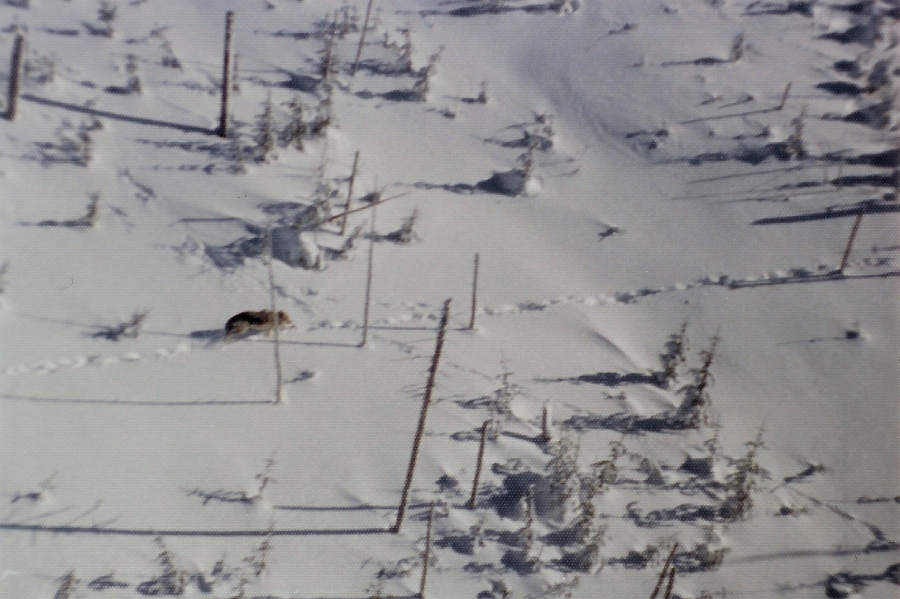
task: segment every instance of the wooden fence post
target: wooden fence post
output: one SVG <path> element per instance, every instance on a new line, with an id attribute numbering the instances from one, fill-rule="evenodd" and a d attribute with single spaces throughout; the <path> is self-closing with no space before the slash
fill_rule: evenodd
<path id="1" fill-rule="evenodd" d="M 784 109 L 789 96 L 789 93 L 791 88 L 792 82 L 788 82 L 783 93 L 779 106 L 777 108 L 778 111 L 782 111 Z"/>
<path id="2" fill-rule="evenodd" d="M 408 500 L 408 496 L 413 479 L 416 463 L 421 442 L 424 433 L 427 411 L 430 403 L 443 344 L 449 315 L 449 308 L 451 300 L 447 299 L 444 303 L 433 357 L 430 368 L 421 410 L 410 458 L 405 482 L 402 493 L 396 521 L 390 531 L 395 534 L 400 532 Z"/>
<path id="3" fill-rule="evenodd" d="M 20 85 L 21 80 L 24 56 L 24 49 L 25 41 L 23 36 L 20 34 L 16 36 L 14 43 L 10 69 L 10 75 L 5 116 L 10 121 L 14 121 L 16 116 Z"/>
<path id="4" fill-rule="evenodd" d="M 274 403 L 279 404 L 282 402 L 282 388 L 283 382 L 282 369 L 280 357 L 280 342 L 279 337 L 280 321 L 279 314 L 276 308 L 276 299 L 273 261 L 274 263 L 274 245 L 271 229 L 269 232 L 269 248 L 268 271 L 270 290 L 270 304 L 273 321 L 274 349 L 274 358 L 277 381 L 276 382 L 276 395 Z"/>
<path id="5" fill-rule="evenodd" d="M 351 68 L 350 77 L 354 77 L 357 71 L 362 52 L 367 31 L 372 7 L 374 0 L 369 0 L 363 26 L 361 33 L 357 51 L 354 62 Z"/>
<path id="6" fill-rule="evenodd" d="M 219 137 L 226 138 L 228 133 L 228 108 L 229 92 L 231 85 L 231 49 L 232 29 L 234 17 L 234 11 L 227 11 L 226 16 L 224 44 L 223 59 L 223 67 L 219 125 L 216 132 Z"/>
<path id="7" fill-rule="evenodd" d="M 349 213 L 351 204 L 353 190 L 357 169 L 360 152 L 358 149 L 355 154 L 351 176 L 349 180 L 349 184 L 344 214 L 341 225 L 340 234 L 342 237 L 345 233 L 347 222 L 347 213 Z"/>
<path id="8" fill-rule="evenodd" d="M 660 590 L 668 572 L 670 565 L 678 547 L 678 543 L 675 543 L 672 548 L 665 562 L 662 570 L 658 578 L 657 583 L 649 599 L 655 599 Z"/>
<path id="9" fill-rule="evenodd" d="M 542 411 L 541 428 L 541 440 L 546 443 L 552 441 L 552 419 L 551 410 L 549 404 L 545 404 Z"/>
<path id="10" fill-rule="evenodd" d="M 365 347 L 367 340 L 369 324 L 370 303 L 373 272 L 376 209 L 373 206 L 372 213 L 372 219 L 370 231 L 370 241 L 368 254 L 367 273 L 365 292 L 363 322 L 363 327 L 362 338 L 358 347 Z"/>
<path id="11" fill-rule="evenodd" d="M 429 565 L 431 550 L 431 542 L 435 505 L 433 500 L 430 507 L 426 535 L 426 542 L 423 561 L 419 592 L 419 599 L 424 599 L 424 596 Z"/>
<path id="12" fill-rule="evenodd" d="M 481 430 L 479 448 L 476 461 L 476 465 L 471 494 L 467 507 L 470 509 L 475 509 L 480 477 L 482 469 L 487 433 L 490 420 L 488 420 L 483 423 Z"/>
<path id="13" fill-rule="evenodd" d="M 469 330 L 474 330 L 477 306 L 477 288 L 479 268 L 479 253 L 475 253 L 474 262 L 472 290 L 471 305 L 471 312 L 469 326 Z"/>
<path id="14" fill-rule="evenodd" d="M 838 271 L 842 274 L 846 266 L 849 256 L 864 213 L 863 210 L 860 210 L 853 224 L 841 261 Z"/>

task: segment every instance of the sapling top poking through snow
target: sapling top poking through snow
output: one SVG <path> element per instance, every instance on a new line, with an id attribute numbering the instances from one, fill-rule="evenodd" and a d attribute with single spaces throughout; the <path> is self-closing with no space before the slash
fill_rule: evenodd
<path id="1" fill-rule="evenodd" d="M 242 142 L 241 135 L 237 128 L 233 123 L 233 118 L 231 118 L 232 124 L 227 127 L 227 141 L 225 144 L 224 153 L 229 162 L 226 171 L 231 174 L 246 174 L 246 152 Z"/>
<path id="2" fill-rule="evenodd" d="M 344 240 L 340 248 L 335 252 L 334 256 L 336 259 L 343 260 L 349 258 L 352 251 L 355 247 L 357 241 L 361 235 L 363 229 L 363 225 L 357 225 Z"/>
<path id="3" fill-rule="evenodd" d="M 113 23 L 116 20 L 118 7 L 116 4 L 102 0 L 99 5 L 97 13 L 97 20 L 99 24 L 95 25 L 90 23 L 85 22 L 84 24 L 90 34 L 103 37 L 112 37 L 114 33 Z"/>
<path id="4" fill-rule="evenodd" d="M 335 39 L 337 31 L 337 13 L 328 26 L 328 31 L 324 37 L 324 47 L 319 52 L 321 59 L 317 68 L 317 73 L 319 76 L 322 84 L 330 84 L 332 77 L 337 73 L 337 62 L 335 44 Z"/>
<path id="5" fill-rule="evenodd" d="M 156 561 L 162 569 L 162 575 L 155 579 L 142 584 L 147 586 L 145 594 L 178 595 L 183 594 L 189 580 L 187 572 L 176 567 L 171 551 L 168 548 L 162 536 L 157 536 L 154 540 L 161 552 L 156 556 Z M 137 591 L 141 592 L 140 587 Z"/>
<path id="6" fill-rule="evenodd" d="M 90 200 L 86 209 L 86 213 L 80 220 L 82 226 L 91 227 L 96 225 L 99 216 L 101 196 L 97 193 L 92 193 L 88 195 Z"/>
<path id="7" fill-rule="evenodd" d="M 53 599 L 71 599 L 79 581 L 76 577 L 74 570 L 70 570 L 66 575 L 59 579 L 60 585 L 53 597 Z"/>
<path id="8" fill-rule="evenodd" d="M 127 94 L 142 94 L 142 87 L 140 79 L 138 75 L 138 69 L 137 56 L 133 54 L 128 54 L 125 69 L 129 76 L 123 91 Z"/>
<path id="9" fill-rule="evenodd" d="M 564 509 L 567 501 L 577 493 L 580 483 L 578 472 L 578 460 L 579 446 L 571 437 L 563 436 L 551 445 L 552 457 L 546 465 L 550 488 L 559 506 Z"/>
<path id="10" fill-rule="evenodd" d="M 400 32 L 404 38 L 404 42 L 399 48 L 398 70 L 402 73 L 413 73 L 412 58 L 413 46 L 411 36 L 411 28 L 408 26 L 400 30 Z"/>
<path id="11" fill-rule="evenodd" d="M 709 412 L 712 402 L 709 390 L 715 380 L 710 370 L 716 356 L 716 349 L 721 339 L 716 333 L 711 340 L 709 348 L 701 351 L 700 355 L 702 362 L 698 368 L 692 369 L 691 373 L 694 377 L 694 381 L 679 391 L 685 396 L 682 402 L 676 411 L 675 419 L 687 428 L 697 428 L 710 423 L 710 416 Z"/>
<path id="12" fill-rule="evenodd" d="M 262 112 L 258 117 L 257 122 L 256 145 L 256 150 L 257 154 L 256 159 L 257 162 L 268 162 L 269 155 L 275 147 L 274 130 L 274 119 L 271 98 L 271 91 L 269 91 L 263 104 Z"/>
<path id="13" fill-rule="evenodd" d="M 93 336 L 97 337 L 102 337 L 113 341 L 117 341 L 122 337 L 134 339 L 138 338 L 145 319 L 149 315 L 149 310 L 137 311 L 133 313 L 131 319 L 121 323 L 114 327 L 108 327 L 100 331 Z"/>
<path id="14" fill-rule="evenodd" d="M 535 523 L 534 500 L 534 494 L 533 489 L 529 487 L 525 494 L 524 499 L 525 503 L 524 508 L 524 519 L 523 526 L 517 532 L 517 542 L 523 553 L 527 556 L 531 556 L 533 552 L 536 538 L 536 534 L 534 528 Z"/>
<path id="15" fill-rule="evenodd" d="M 589 473 L 580 477 L 580 494 L 579 517 L 575 526 L 576 534 L 579 542 L 586 542 L 595 532 L 594 517 L 595 513 L 593 501 L 597 496 L 602 495 L 617 478 L 619 470 L 617 461 L 628 452 L 621 441 L 615 440 L 610 443 L 610 454 L 608 458 L 591 465 Z"/>
<path id="16" fill-rule="evenodd" d="M 414 228 L 419 220 L 420 214 L 418 207 L 415 207 L 409 216 L 403 219 L 399 229 L 388 234 L 386 238 L 396 243 L 403 244 L 409 244 L 420 239 L 416 233 Z"/>
<path id="17" fill-rule="evenodd" d="M 333 95 L 334 91 L 333 86 L 330 81 L 326 81 L 321 85 L 320 100 L 315 116 L 308 127 L 309 135 L 314 138 L 323 137 L 327 132 L 328 127 L 332 124 L 333 118 Z"/>
<path id="18" fill-rule="evenodd" d="M 732 42 L 729 58 L 729 62 L 736 62 L 741 59 L 745 52 L 746 46 L 745 37 L 743 33 L 736 35 Z"/>
<path id="19" fill-rule="evenodd" d="M 658 384 L 664 388 L 668 388 L 672 385 L 678 382 L 679 374 L 680 370 L 686 365 L 689 348 L 689 343 L 686 333 L 689 321 L 685 320 L 682 324 L 678 332 L 671 335 L 665 345 L 665 353 L 660 355 L 661 365 L 661 371 L 655 373 Z"/>
<path id="20" fill-rule="evenodd" d="M 265 490 L 269 484 L 277 482 L 272 475 L 272 472 L 276 463 L 275 457 L 275 453 L 274 451 L 266 461 L 263 471 L 257 474 L 254 478 L 259 482 L 255 493 L 250 499 L 255 502 L 261 500 Z"/>
<path id="21" fill-rule="evenodd" d="M 54 82 L 56 75 L 56 60 L 55 56 L 44 56 L 32 51 L 32 56 L 26 59 L 23 66 L 24 77 L 31 82 L 41 85 L 46 85 Z"/>
<path id="22" fill-rule="evenodd" d="M 239 63 L 240 55 L 237 53 L 234 54 L 232 72 L 230 85 L 233 93 L 237 94 L 241 94 L 240 78 L 239 67 Z"/>
<path id="23" fill-rule="evenodd" d="M 441 46 L 438 51 L 430 56 L 427 65 L 420 70 L 418 74 L 418 78 L 413 86 L 413 90 L 416 96 L 419 101 L 425 101 L 430 91 L 430 79 L 435 73 L 437 63 L 445 47 Z"/>
<path id="24" fill-rule="evenodd" d="M 282 147 L 293 145 L 297 150 L 302 152 L 304 150 L 303 139 L 308 133 L 308 128 L 304 120 L 304 106 L 298 94 L 291 101 L 286 104 L 290 112 L 290 118 L 287 124 L 280 134 L 279 140 Z"/>
<path id="25" fill-rule="evenodd" d="M 9 262 L 5 261 L 0 267 L 0 296 L 5 292 L 8 282 L 6 276 L 9 270 Z"/>
<path id="26" fill-rule="evenodd" d="M 271 550 L 273 536 L 275 525 L 274 521 L 270 521 L 270 523 L 266 530 L 266 534 L 258 547 L 242 561 L 249 567 L 254 578 L 258 578 L 265 572 L 269 571 L 267 558 Z"/>
<path id="27" fill-rule="evenodd" d="M 804 146 L 803 134 L 804 130 L 804 120 L 806 111 L 806 107 L 804 106 L 798 116 L 791 120 L 792 131 L 786 142 L 787 147 L 796 158 L 801 159 L 806 158 L 808 155 Z"/>
<path id="28" fill-rule="evenodd" d="M 719 516 L 729 521 L 747 520 L 753 507 L 752 493 L 759 489 L 759 481 L 763 471 L 758 461 L 757 455 L 759 450 L 765 448 L 762 437 L 765 430 L 761 427 L 754 439 L 746 443 L 747 451 L 745 455 L 733 461 L 733 471 L 725 477 L 725 487 L 726 495 L 719 509 Z"/>

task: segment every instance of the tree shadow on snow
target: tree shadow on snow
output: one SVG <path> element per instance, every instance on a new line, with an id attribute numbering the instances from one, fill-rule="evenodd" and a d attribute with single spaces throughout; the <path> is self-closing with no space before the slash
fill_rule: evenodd
<path id="1" fill-rule="evenodd" d="M 78 526 L 62 525 L 58 526 L 48 525 L 16 523 L 0 523 L 0 530 L 31 532 L 47 532 L 57 534 L 86 534 L 102 536 L 197 537 L 256 537 L 277 536 L 355 536 L 385 534 L 391 534 L 391 530 L 387 528 L 338 529 L 231 529 L 208 529 L 204 530 L 174 529 L 169 530 L 157 528 L 144 529 L 140 528 L 115 528 L 99 526 Z"/>
<path id="2" fill-rule="evenodd" d="M 440 189 L 452 193 L 464 195 L 472 195 L 478 192 L 513 197 L 521 195 L 525 190 L 527 181 L 524 172 L 520 168 L 507 171 L 493 173 L 492 176 L 473 185 L 464 183 L 450 184 L 435 184 L 424 182 L 413 183 L 414 188 L 427 190 Z"/>
<path id="3" fill-rule="evenodd" d="M 676 432 L 685 430 L 689 428 L 683 420 L 666 413 L 650 416 L 640 416 L 621 412 L 606 416 L 586 414 L 574 415 L 562 422 L 564 427 L 581 432 L 589 430 L 608 430 L 627 434 L 642 435 L 648 433 Z"/>
<path id="4" fill-rule="evenodd" d="M 565 377 L 550 379 L 536 379 L 536 382 L 547 383 L 569 382 L 575 385 L 585 383 L 602 385 L 610 387 L 617 387 L 623 385 L 634 385 L 647 384 L 660 387 L 660 375 L 657 373 L 629 373 L 623 374 L 612 372 L 596 372 L 598 373 L 581 375 L 574 377 Z"/>
<path id="5" fill-rule="evenodd" d="M 201 133 L 209 135 L 215 134 L 214 130 L 202 127 L 126 115 L 96 109 L 35 96 L 31 94 L 20 94 L 22 100 L 90 115 L 101 118 L 111 119 L 136 124 L 174 129 L 187 133 Z"/>
<path id="6" fill-rule="evenodd" d="M 444 11 L 434 10 L 425 10 L 418 12 L 422 17 L 435 16 L 472 17 L 502 14 L 512 12 L 523 12 L 533 14 L 558 13 L 565 8 L 567 3 L 562 0 L 556 0 L 551 2 L 519 5 L 515 6 L 508 3 L 489 0 L 484 2 L 478 2 L 462 7 Z M 576 0 L 568 3 L 572 11 L 578 10 L 580 4 Z"/>

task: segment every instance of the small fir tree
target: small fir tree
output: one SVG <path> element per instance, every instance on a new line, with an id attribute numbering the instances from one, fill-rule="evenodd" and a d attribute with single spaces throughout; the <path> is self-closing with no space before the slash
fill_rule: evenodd
<path id="1" fill-rule="evenodd" d="M 733 471 L 725 477 L 725 489 L 726 495 L 719 509 L 720 516 L 726 520 L 731 521 L 746 520 L 749 516 L 753 506 L 753 493 L 759 489 L 759 480 L 762 475 L 762 469 L 759 464 L 757 455 L 760 449 L 765 448 L 762 438 L 765 429 L 760 428 L 755 439 L 746 443 L 747 453 L 733 462 Z"/>
<path id="2" fill-rule="evenodd" d="M 702 360 L 700 367 L 690 370 L 694 378 L 693 383 L 685 386 L 681 391 L 685 397 L 676 412 L 675 418 L 683 426 L 687 428 L 698 428 L 703 425 L 709 424 L 710 420 L 709 410 L 712 402 L 709 390 L 714 382 L 714 378 L 711 372 L 711 367 L 715 359 L 717 346 L 721 338 L 716 333 L 711 340 L 709 348 L 701 351 L 700 356 Z"/>
<path id="3" fill-rule="evenodd" d="M 157 580 L 161 594 L 174 595 L 179 595 L 183 594 L 188 582 L 188 577 L 186 572 L 176 567 L 173 556 L 161 536 L 156 536 L 155 541 L 161 552 L 156 557 L 157 563 L 162 567 L 162 574 Z"/>
<path id="4" fill-rule="evenodd" d="M 687 363 L 687 355 L 690 349 L 688 339 L 686 334 L 688 326 L 688 322 L 686 319 L 682 324 L 678 332 L 671 335 L 665 345 L 665 353 L 660 355 L 662 369 L 656 373 L 656 378 L 659 385 L 664 388 L 670 387 L 678 382 L 680 372 Z"/>
<path id="5" fill-rule="evenodd" d="M 806 158 L 808 154 L 805 148 L 803 138 L 805 123 L 804 123 L 806 107 L 804 106 L 798 116 L 791 120 L 792 131 L 785 143 L 790 151 L 796 158 L 801 159 Z"/>
<path id="6" fill-rule="evenodd" d="M 411 36 L 411 27 L 405 27 L 399 31 L 404 38 L 404 42 L 399 48 L 398 70 L 402 73 L 412 73 L 413 71 L 412 55 L 413 51 L 413 46 Z"/>
<path id="7" fill-rule="evenodd" d="M 415 231 L 415 227 L 421 214 L 416 206 L 409 216 L 403 219 L 399 229 L 389 234 L 388 237 L 390 240 L 400 244 L 409 244 L 421 240 Z"/>
<path id="8" fill-rule="evenodd" d="M 740 33 L 733 38 L 729 58 L 729 62 L 736 62 L 741 59 L 745 52 L 746 48 L 746 43 L 744 34 Z"/>
<path id="9" fill-rule="evenodd" d="M 425 101 L 430 91 L 430 80 L 436 71 L 436 65 L 445 47 L 441 46 L 438 51 L 430 56 L 427 65 L 420 70 L 416 81 L 413 86 L 413 90 L 416 96 L 419 101 Z"/>
<path id="10" fill-rule="evenodd" d="M 280 139 L 281 147 L 287 147 L 293 145 L 298 151 L 302 152 L 304 148 L 303 140 L 308 132 L 308 128 L 304 120 L 304 106 L 299 96 L 295 96 L 287 105 L 290 112 L 290 118 L 288 123 L 285 128 L 281 130 Z"/>
<path id="11" fill-rule="evenodd" d="M 70 570 L 66 575 L 59 579 L 60 585 L 53 597 L 53 599 L 70 599 L 75 591 L 78 583 L 74 570 Z"/>
<path id="12" fill-rule="evenodd" d="M 258 547 L 248 556 L 244 559 L 244 563 L 248 566 L 253 577 L 257 579 L 268 570 L 267 558 L 271 549 L 274 530 L 274 521 L 271 521 L 267 529 L 266 534 Z"/>
<path id="13" fill-rule="evenodd" d="M 129 76 L 124 89 L 127 94 L 142 94 L 142 85 L 138 74 L 139 66 L 138 68 L 137 56 L 133 54 L 128 54 L 125 69 Z"/>
<path id="14" fill-rule="evenodd" d="M 257 474 L 254 479 L 258 481 L 258 485 L 255 493 L 250 499 L 255 502 L 261 500 L 264 492 L 269 484 L 279 482 L 272 476 L 272 472 L 276 463 L 274 451 L 266 461 L 263 471 Z"/>
<path id="15" fill-rule="evenodd" d="M 571 437 L 562 436 L 551 445 L 552 457 L 547 464 L 548 475 L 550 490 L 559 506 L 564 509 L 567 503 L 578 491 L 580 483 L 577 463 L 579 450 L 578 444 Z"/>
<path id="16" fill-rule="evenodd" d="M 230 174 L 246 174 L 246 153 L 241 139 L 241 135 L 232 117 L 232 123 L 228 128 L 227 139 L 224 150 L 229 163 L 226 169 Z"/>
<path id="17" fill-rule="evenodd" d="M 619 470 L 618 462 L 628 452 L 621 441 L 615 440 L 610 443 L 610 456 L 606 459 L 592 464 L 588 473 L 580 478 L 578 515 L 574 527 L 577 542 L 586 543 L 596 535 L 596 509 L 594 503 L 594 499 L 606 492 L 611 485 L 617 479 Z"/>
<path id="18" fill-rule="evenodd" d="M 262 111 L 257 120 L 256 147 L 257 156 L 255 161 L 264 163 L 268 161 L 270 153 L 273 151 L 275 145 L 273 109 L 271 101 L 271 91 L 269 91 L 263 104 Z"/>

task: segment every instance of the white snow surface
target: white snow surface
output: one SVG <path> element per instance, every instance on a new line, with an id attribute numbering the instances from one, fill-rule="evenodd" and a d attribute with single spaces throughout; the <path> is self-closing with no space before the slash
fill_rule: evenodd
<path id="1" fill-rule="evenodd" d="M 6 64 L 17 33 L 26 39 L 26 65 L 15 119 L 0 122 L 0 446 L 0 598 L 135 598 L 165 591 L 160 542 L 189 579 L 183 597 L 361 598 L 417 595 L 430 506 L 435 503 L 426 597 L 532 598 L 649 597 L 676 541 L 674 597 L 897 597 L 900 580 L 900 335 L 896 101 L 879 127 L 841 118 L 892 96 L 889 88 L 854 92 L 821 83 L 866 86 L 867 74 L 884 58 L 896 93 L 898 3 L 702 1 L 376 0 L 359 70 L 351 75 L 366 6 L 327 0 L 119 1 L 109 37 L 97 35 L 99 2 L 85 0 L 7 0 L 0 4 L 0 64 Z M 575 497 L 560 518 L 538 510 L 532 573 L 506 565 L 527 499 L 501 500 L 525 472 L 542 478 L 560 437 L 574 441 L 582 475 L 623 443 L 616 481 L 594 498 L 595 524 L 607 527 L 596 560 L 584 571 L 567 567 L 564 557 L 577 544 L 556 542 L 578 517 Z M 240 312 L 271 307 L 265 235 L 312 205 L 323 182 L 336 192 L 325 200 L 333 216 L 343 212 L 356 151 L 358 162 L 346 232 L 363 227 L 354 247 L 341 257 L 340 219 L 298 235 L 298 252 L 325 260 L 316 270 L 274 260 L 275 302 L 295 323 L 278 334 L 284 399 L 277 404 L 273 338 L 259 333 L 223 341 L 225 320 Z M 334 36 L 333 121 L 324 134 L 255 162 L 258 119 L 269 93 L 278 131 L 288 125 L 291 101 L 299 97 L 311 122 L 325 92 L 318 66 L 333 16 L 349 29 Z M 404 525 L 392 535 L 444 301 L 453 298 Z M 733 522 L 716 511 L 729 493 L 722 483 L 762 429 L 757 487 L 749 517 Z M 708 423 L 695 430 L 670 426 L 692 373 L 717 335 Z M 236 85 L 231 95 L 232 140 L 217 137 L 225 10 L 233 10 Z M 666 387 L 654 382 L 668 341 L 686 321 L 690 349 L 678 383 Z M 396 72 L 407 28 L 414 72 L 441 48 L 424 102 L 412 97 L 416 74 Z M 482 422 L 495 417 L 502 434 L 487 441 L 476 509 L 467 509 Z M 492 175 L 520 171 L 534 133 L 533 170 L 519 195 L 491 186 Z M 723 447 L 708 478 L 679 469 L 716 434 Z M 359 348 L 370 242 L 373 264 L 368 343 Z M 694 568 L 687 553 L 699 546 L 726 550 L 721 563 Z M 397 243 L 393 234 L 418 207 L 413 243 Z M 458 545 L 479 522 L 485 534 L 469 555 Z M 137 337 L 114 332 L 137 313 L 146 313 Z M 475 253 L 479 261 L 475 328 L 469 329 Z M 541 441 L 542 407 L 551 407 L 554 441 Z M 266 570 L 256 577 L 249 563 L 266 541 Z M 856 215 L 863 214 L 845 267 L 838 271 Z M 93 193 L 100 197 L 93 227 L 81 220 Z M 803 155 L 785 153 L 801 119 Z M 90 138 L 90 158 L 78 153 L 78 131 Z M 736 35 L 744 34 L 740 59 L 728 60 Z M 498 412 L 504 373 L 512 400 Z M 127 93 L 130 76 L 140 79 L 140 93 Z M 372 191 L 389 202 L 369 210 Z M 837 39 L 854 30 L 873 39 Z"/>

